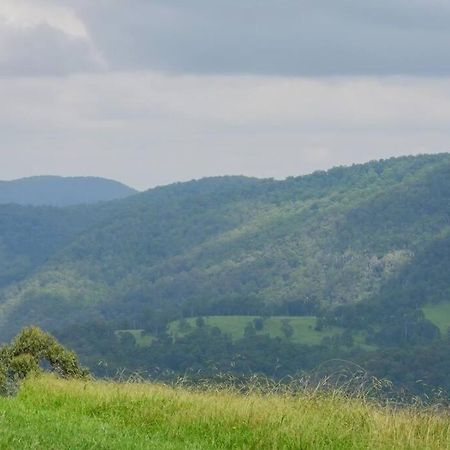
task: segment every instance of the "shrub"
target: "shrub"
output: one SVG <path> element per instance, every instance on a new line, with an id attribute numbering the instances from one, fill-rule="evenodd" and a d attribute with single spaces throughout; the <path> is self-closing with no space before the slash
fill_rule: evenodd
<path id="1" fill-rule="evenodd" d="M 51 370 L 63 377 L 70 378 L 85 378 L 89 373 L 87 369 L 81 366 L 75 353 L 65 348 L 51 335 L 34 326 L 24 328 L 11 342 L 11 343 L 0 348 L 0 393 L 4 395 L 16 390 L 11 388 L 15 386 L 18 382 L 32 373 L 38 373 L 42 371 L 41 367 L 41 363 L 45 361 L 49 363 Z"/>

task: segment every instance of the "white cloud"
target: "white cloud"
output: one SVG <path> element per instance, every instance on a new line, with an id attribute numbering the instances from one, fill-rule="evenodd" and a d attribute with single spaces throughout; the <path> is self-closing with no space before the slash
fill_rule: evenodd
<path id="1" fill-rule="evenodd" d="M 60 76 L 72 73 L 93 72 L 106 69 L 107 65 L 103 57 L 93 42 L 84 24 L 71 8 L 51 1 L 39 0 L 0 0 L 0 76 L 31 76 L 40 75 Z"/>
<path id="2" fill-rule="evenodd" d="M 88 39 L 89 35 L 84 24 L 75 13 L 73 10 L 66 6 L 62 6 L 53 1 L 33 0 L 1 0 L 0 5 L 0 22 L 4 22 L 8 26 L 19 28 L 33 28 L 43 24 L 60 31 L 72 37 Z"/>
<path id="3" fill-rule="evenodd" d="M 450 139 L 450 79 L 385 78 L 321 79 L 245 77 L 169 76 L 153 73 L 121 73 L 123 74 L 83 75 L 57 79 L 42 78 L 4 79 L 0 85 L 0 130 L 2 137 L 0 144 L 0 179 L 40 173 L 77 174 L 95 174 L 121 179 L 141 188 L 210 175 L 233 174 L 273 177 L 296 175 L 331 166 L 402 154 L 448 151 Z"/>

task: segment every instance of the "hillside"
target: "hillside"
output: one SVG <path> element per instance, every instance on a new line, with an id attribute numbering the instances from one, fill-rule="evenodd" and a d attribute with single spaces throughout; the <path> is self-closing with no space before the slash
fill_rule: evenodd
<path id="1" fill-rule="evenodd" d="M 363 350 L 401 345 L 436 345 L 437 340 L 447 338 L 420 312 L 432 305 L 449 303 L 448 245 L 450 240 L 450 154 L 396 158 L 329 170 L 282 181 L 232 177 L 211 178 L 157 188 L 130 197 L 100 204 L 59 208 L 0 205 L 0 337 L 9 338 L 23 326 L 34 323 L 58 334 L 62 340 L 74 347 L 91 366 L 106 358 L 110 368 L 148 369 L 153 365 L 180 372 L 187 367 L 210 367 L 284 375 L 311 368 L 327 358 L 338 356 L 367 360 L 376 368 L 379 354 L 360 355 Z M 220 316 L 248 317 L 239 320 L 244 329 L 255 316 L 291 316 L 293 324 L 302 323 L 301 316 L 310 316 L 318 330 L 295 329 L 295 338 L 285 341 L 280 331 L 253 333 L 251 326 L 244 341 L 226 337 L 236 326 Z M 180 336 L 179 340 L 167 337 L 167 326 L 182 317 L 193 318 L 200 316 L 218 317 L 216 325 Z M 115 331 L 144 329 L 152 346 L 144 349 L 133 347 L 133 333 L 121 339 Z M 284 363 L 271 357 L 273 352 L 282 355 Z M 417 369 L 417 376 L 424 380 L 428 376 Z M 243 355 L 248 359 L 236 362 L 236 355 Z"/>
<path id="2" fill-rule="evenodd" d="M 145 311 L 151 309 L 182 309 L 198 314 L 260 314 L 265 307 L 272 312 L 294 314 L 314 313 L 319 307 L 365 301 L 380 292 L 383 286 L 416 264 L 415 256 L 449 232 L 450 198 L 450 155 L 438 155 L 395 159 L 317 173 L 309 176 L 281 181 L 228 178 L 209 179 L 160 188 L 100 207 L 53 211 L 59 223 L 48 225 L 47 211 L 41 209 L 10 211 L 6 220 L 11 224 L 20 221 L 20 229 L 24 228 L 22 216 L 28 214 L 31 225 L 23 232 L 35 245 L 43 240 L 39 233 L 48 234 L 49 244 L 42 245 L 45 249 L 22 246 L 17 252 L 16 228 L 12 226 L 2 234 L 2 247 L 20 261 L 29 261 L 37 253 L 40 259 L 32 264 L 34 274 L 11 291 L 4 293 L 4 318 L 18 327 L 31 321 L 51 328 L 73 317 L 64 309 L 76 306 L 79 314 L 96 312 L 98 316 L 136 320 L 145 328 Z M 77 227 L 77 214 L 83 218 Z M 433 301 L 446 300 L 435 295 Z M 45 222 L 40 227 L 39 216 Z"/>
<path id="3" fill-rule="evenodd" d="M 373 405 L 361 399 L 352 399 L 338 393 L 300 392 L 295 395 L 272 394 L 262 395 L 256 392 L 244 395 L 225 388 L 200 391 L 154 384 L 125 384 L 102 382 L 66 381 L 47 376 L 37 379 L 27 380 L 16 398 L 0 398 L 3 425 L 0 432 L 0 447 L 5 448 L 61 448 L 82 449 L 88 448 L 109 449 L 212 449 L 246 448 L 323 449 L 441 449 L 450 447 L 450 421 L 447 414 L 412 408 L 395 409 Z"/>
<path id="4" fill-rule="evenodd" d="M 137 191 L 121 183 L 111 180 L 94 177 L 69 177 L 47 176 L 37 176 L 8 181 L 0 181 L 0 204 L 39 205 L 64 206 L 96 203 L 100 201 L 107 201 L 126 197 L 136 193 Z"/>

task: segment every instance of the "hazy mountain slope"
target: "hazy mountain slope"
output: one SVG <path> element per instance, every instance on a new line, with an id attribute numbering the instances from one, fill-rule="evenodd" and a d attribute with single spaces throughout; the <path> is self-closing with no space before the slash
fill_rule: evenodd
<path id="1" fill-rule="evenodd" d="M 0 288 L 10 283 L 19 281 L 45 262 L 53 253 L 66 244 L 78 233 L 92 223 L 92 215 L 84 213 L 81 208 L 69 210 L 47 207 L 25 207 L 17 205 L 0 205 Z"/>
<path id="2" fill-rule="evenodd" d="M 12 204 L 0 205 L 0 290 L 9 284 L 19 281 L 40 268 L 44 264 L 56 253 L 61 250 L 76 238 L 82 232 L 109 221 L 111 216 L 115 214 L 116 205 L 122 201 L 117 201 L 101 203 L 91 207 L 87 206 L 77 206 L 61 208 L 45 206 L 23 206 Z"/>
<path id="3" fill-rule="evenodd" d="M 64 206 L 80 204 L 86 204 L 123 198 L 136 193 L 135 190 L 121 183 L 111 180 L 94 177 L 68 177 L 46 176 L 38 176 L 9 181 L 0 181 L 0 204 L 41 205 Z"/>
<path id="4" fill-rule="evenodd" d="M 54 244 L 58 248 L 33 276 L 3 293 L 3 333 L 13 333 L 21 324 L 36 322 L 51 328 L 61 327 L 68 322 L 100 317 L 117 320 L 131 320 L 142 326 L 155 309 L 168 310 L 181 307 L 188 312 L 215 314 L 259 314 L 264 306 L 275 312 L 292 313 L 311 312 L 319 308 L 371 299 L 425 249 L 447 232 L 450 222 L 450 154 L 400 158 L 332 170 L 284 181 L 258 180 L 239 177 L 216 178 L 158 188 L 123 200 L 84 210 L 93 223 L 67 240 Z"/>
<path id="5" fill-rule="evenodd" d="M 229 192 L 233 195 L 260 181 L 234 177 L 175 185 L 158 189 L 126 199 L 93 206 L 66 208 L 27 208 L 11 206 L 3 206 L 11 210 L 6 215 L 3 238 L 10 248 L 28 237 L 34 245 L 19 247 L 24 253 L 20 255 L 26 259 L 34 257 L 35 250 L 39 245 L 38 235 L 32 229 L 36 224 L 45 231 L 44 236 L 47 240 L 45 253 L 40 262 L 45 264 L 36 274 L 15 288 L 11 286 L 0 295 L 3 305 L 0 312 L 8 318 L 2 332 L 11 327 L 15 328 L 22 323 L 39 323 L 50 328 L 63 321 L 75 321 L 81 316 L 93 318 L 101 310 L 107 313 L 98 302 L 111 298 L 111 284 L 120 280 L 123 273 L 138 265 L 140 260 L 148 261 L 164 257 L 166 253 L 175 252 L 181 244 L 195 243 L 197 228 L 202 231 L 200 235 L 216 233 L 216 229 L 229 227 L 235 219 L 229 217 L 227 222 L 222 215 L 215 218 L 210 214 L 205 213 L 202 203 L 208 202 L 211 195 L 218 200 Z M 208 214 L 208 222 L 192 223 L 187 234 L 179 225 L 185 226 L 186 219 L 191 213 L 191 201 L 193 197 L 198 198 L 197 212 L 201 220 L 204 214 Z M 32 220 L 22 225 L 22 214 L 29 214 Z M 56 230 L 64 221 L 69 222 L 61 234 Z M 68 232 L 74 243 L 68 245 L 65 236 Z M 54 223 L 47 215 L 48 211 L 55 215 Z M 34 272 L 38 270 L 39 264 L 34 264 L 31 268 Z M 95 313 L 91 307 L 94 302 L 98 307 Z M 84 235 L 79 233 L 84 229 L 90 229 Z M 5 266 L 8 259 L 5 253 Z M 50 254 L 54 257 L 47 261 Z"/>

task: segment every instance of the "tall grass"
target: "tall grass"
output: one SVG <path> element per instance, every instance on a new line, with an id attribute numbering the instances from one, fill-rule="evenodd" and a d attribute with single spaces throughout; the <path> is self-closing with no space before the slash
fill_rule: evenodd
<path id="1" fill-rule="evenodd" d="M 438 411 L 421 407 L 394 407 L 377 405 L 361 396 L 353 399 L 343 390 L 304 389 L 296 392 L 266 389 L 262 386 L 239 393 L 235 387 L 203 385 L 201 389 L 177 385 L 173 386 L 137 382 L 120 383 L 109 381 L 67 381 L 50 375 L 26 380 L 17 396 L 0 399 L 0 448 L 12 449 L 210 449 L 450 449 L 450 417 L 443 408 Z"/>

